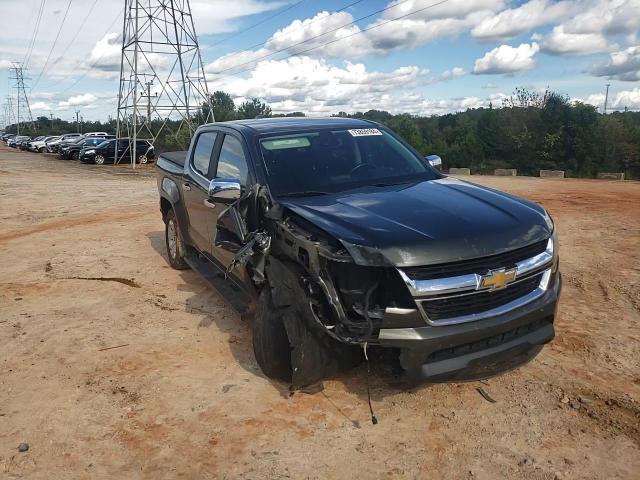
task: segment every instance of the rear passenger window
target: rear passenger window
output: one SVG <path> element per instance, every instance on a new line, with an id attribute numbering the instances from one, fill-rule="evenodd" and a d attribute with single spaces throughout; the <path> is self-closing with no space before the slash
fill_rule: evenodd
<path id="1" fill-rule="evenodd" d="M 223 142 L 220 153 L 218 162 L 216 178 L 230 178 L 240 180 L 241 185 L 246 185 L 247 179 L 247 163 L 244 154 L 241 142 L 231 135 L 226 135 Z"/>
<path id="2" fill-rule="evenodd" d="M 213 151 L 215 145 L 217 134 L 216 132 L 206 132 L 199 135 L 195 145 L 192 162 L 193 168 L 204 177 L 209 178 L 209 168 Z"/>

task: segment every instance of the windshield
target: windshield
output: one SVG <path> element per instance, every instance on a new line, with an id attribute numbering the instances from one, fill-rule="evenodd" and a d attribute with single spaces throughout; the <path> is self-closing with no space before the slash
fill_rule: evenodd
<path id="1" fill-rule="evenodd" d="M 309 192 L 315 194 L 344 191 L 370 185 L 382 185 L 435 179 L 440 177 L 418 157 L 393 136 L 385 131 L 375 128 L 357 129 L 320 130 L 311 132 L 287 134 L 261 138 L 260 144 L 271 190 L 274 196 Z"/>

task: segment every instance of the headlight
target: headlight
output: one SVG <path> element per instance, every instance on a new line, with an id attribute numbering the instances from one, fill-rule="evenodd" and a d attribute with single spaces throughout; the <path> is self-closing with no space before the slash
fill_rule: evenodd
<path id="1" fill-rule="evenodd" d="M 85 150 L 84 153 L 87 154 L 95 154 L 95 149 L 91 149 L 89 150 Z"/>

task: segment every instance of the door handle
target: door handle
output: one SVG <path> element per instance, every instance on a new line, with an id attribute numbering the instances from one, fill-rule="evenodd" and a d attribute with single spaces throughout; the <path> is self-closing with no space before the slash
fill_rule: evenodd
<path id="1" fill-rule="evenodd" d="M 204 199 L 204 205 L 209 208 L 216 208 L 216 204 L 209 199 Z"/>
<path id="2" fill-rule="evenodd" d="M 182 184 L 184 185 L 183 186 L 184 190 L 190 191 L 191 189 L 190 183 L 186 182 Z"/>

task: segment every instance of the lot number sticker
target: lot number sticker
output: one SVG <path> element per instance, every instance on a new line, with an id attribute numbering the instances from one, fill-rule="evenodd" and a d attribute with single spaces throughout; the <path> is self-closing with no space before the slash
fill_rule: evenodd
<path id="1" fill-rule="evenodd" d="M 366 136 L 371 136 L 384 135 L 378 129 L 372 128 L 370 129 L 351 129 L 347 131 L 351 134 L 351 135 L 355 137 Z"/>

